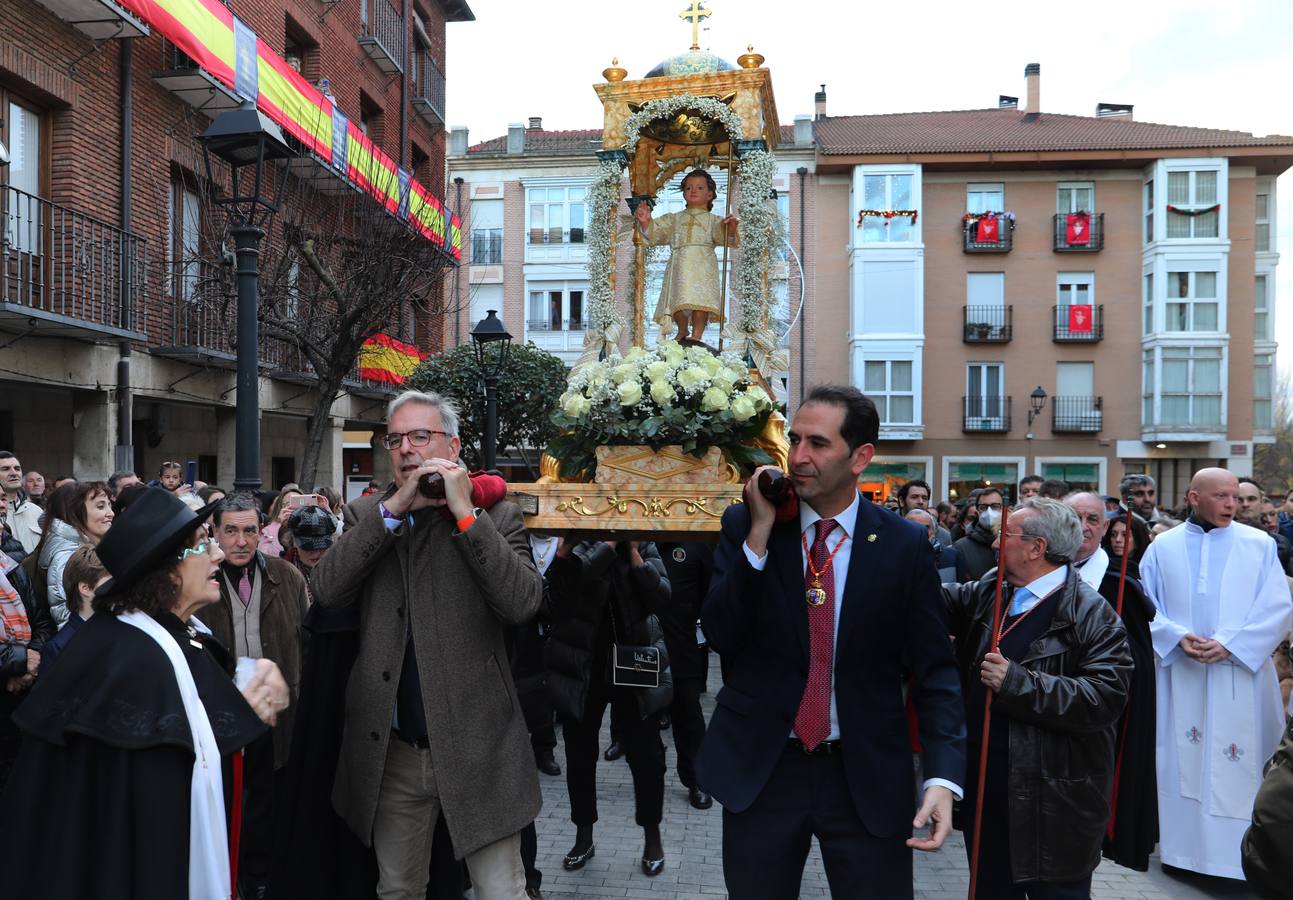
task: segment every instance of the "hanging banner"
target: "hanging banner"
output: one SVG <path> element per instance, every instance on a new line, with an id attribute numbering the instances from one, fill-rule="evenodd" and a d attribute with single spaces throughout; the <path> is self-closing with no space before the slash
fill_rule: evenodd
<path id="1" fill-rule="evenodd" d="M 233 21 L 235 56 L 234 81 L 233 87 L 235 92 L 245 100 L 257 101 L 259 96 L 259 87 L 257 39 L 253 30 L 243 22 L 235 17 Z"/>
<path id="2" fill-rule="evenodd" d="M 997 243 L 999 240 L 999 222 L 997 218 L 993 216 L 985 216 L 977 220 L 976 231 L 976 241 L 980 243 Z"/>
<path id="3" fill-rule="evenodd" d="M 1090 215 L 1084 212 L 1066 214 L 1066 243 L 1071 246 L 1090 246 Z"/>
<path id="4" fill-rule="evenodd" d="M 1093 330 L 1093 305 L 1073 305 L 1068 307 L 1068 332 L 1079 334 L 1091 334 Z"/>
<path id="5" fill-rule="evenodd" d="M 358 363 L 358 373 L 361 379 L 397 385 L 403 384 L 422 360 L 421 354 L 415 347 L 380 333 L 365 341 L 361 348 Z"/>

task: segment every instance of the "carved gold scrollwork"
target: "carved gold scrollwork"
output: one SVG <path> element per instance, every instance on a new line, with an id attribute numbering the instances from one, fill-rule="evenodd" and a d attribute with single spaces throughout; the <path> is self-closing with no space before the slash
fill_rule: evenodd
<path id="1" fill-rule="evenodd" d="M 714 512 L 709 507 L 709 497 L 679 497 L 665 498 L 650 496 L 645 498 L 616 496 L 605 497 L 606 508 L 600 510 L 590 509 L 581 495 L 557 502 L 556 512 L 573 514 L 584 517 L 597 517 L 615 514 L 621 515 L 640 514 L 635 511 L 630 513 L 630 506 L 641 508 L 641 516 L 648 518 L 669 518 L 673 516 L 672 507 L 683 504 L 683 515 L 701 514 L 712 518 L 721 518 L 721 512 Z"/>

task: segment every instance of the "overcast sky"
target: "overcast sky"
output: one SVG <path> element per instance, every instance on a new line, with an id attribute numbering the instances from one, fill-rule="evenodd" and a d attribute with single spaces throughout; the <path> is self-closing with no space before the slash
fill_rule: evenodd
<path id="1" fill-rule="evenodd" d="M 1241 130 L 1257 134 L 1293 134 L 1293 52 L 1293 1 L 1281 0 L 1087 0 L 1081 3 L 941 0 L 860 3 L 855 0 L 710 0 L 700 45 L 733 62 L 749 43 L 768 60 L 782 124 L 813 110 L 813 93 L 825 82 L 831 115 L 995 107 L 999 93 L 1026 97 L 1023 70 L 1027 62 L 1040 62 L 1042 111 L 1093 116 L 1097 102 L 1131 103 L 1136 120 Z M 448 26 L 448 124 L 469 126 L 472 143 L 506 134 L 506 124 L 541 115 L 545 129 L 600 128 L 603 114 L 593 87 L 614 56 L 637 79 L 662 59 L 689 48 L 692 29 L 677 16 L 690 3 L 675 0 L 468 0 L 477 20 Z M 1277 336 L 1286 349 L 1293 343 L 1293 179 L 1293 172 L 1278 179 L 1278 245 L 1286 264 L 1278 279 Z M 1293 357 L 1286 351 L 1280 355 L 1284 368 Z"/>

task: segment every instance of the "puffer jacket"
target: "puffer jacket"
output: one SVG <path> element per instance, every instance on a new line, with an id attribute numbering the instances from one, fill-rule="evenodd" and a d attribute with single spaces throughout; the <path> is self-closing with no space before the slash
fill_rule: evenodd
<path id="1" fill-rule="evenodd" d="M 1109 816 L 1117 725 L 1126 701 L 1133 665 L 1125 629 L 1113 608 L 1070 567 L 1050 625 L 1020 662 L 1011 661 L 1002 687 L 992 703 L 993 714 L 1009 717 L 1009 771 L 1008 808 L 1011 866 L 1014 880 L 1074 881 L 1087 877 L 1100 862 L 1102 841 Z M 969 696 L 970 679 L 978 679 L 981 661 L 990 648 L 996 571 L 994 567 L 977 582 L 942 587 L 965 694 Z M 972 761 L 967 779 L 977 778 L 977 761 Z M 982 708 L 967 711 L 967 715 L 983 716 Z"/>
<path id="2" fill-rule="evenodd" d="M 32 633 L 31 639 L 26 645 L 0 642 L 0 682 L 10 677 L 20 676 L 26 673 L 28 649 L 42 653 L 45 643 L 55 634 L 56 629 L 45 604 L 41 603 L 37 594 L 33 589 L 26 573 L 21 566 L 15 566 L 7 574 L 7 578 L 23 605 Z M 6 529 L 0 526 L 0 551 L 15 561 L 21 561 L 23 554 L 22 544 Z"/>
<path id="3" fill-rule="evenodd" d="M 631 566 L 626 552 L 618 552 L 602 541 L 584 541 L 576 546 L 569 557 L 556 557 L 546 573 L 552 626 L 544 652 L 550 697 L 559 713 L 577 721 L 583 718 L 592 679 L 607 680 L 612 642 L 641 645 L 657 643 L 663 648 L 663 634 L 655 614 L 670 600 L 671 590 L 664 566 L 654 542 L 639 543 L 643 566 Z M 672 702 L 672 682 L 662 674 L 659 687 L 636 689 L 639 711 L 643 718 L 667 707 Z M 667 663 L 667 654 L 662 653 L 662 670 Z"/>
<path id="4" fill-rule="evenodd" d="M 957 582 L 973 582 L 981 578 L 985 572 L 995 567 L 997 563 L 996 554 L 992 547 L 995 537 L 993 530 L 975 523 L 966 535 L 955 542 L 953 546 L 958 558 L 957 563 Z"/>
<path id="5" fill-rule="evenodd" d="M 70 524 L 60 519 L 55 519 L 38 560 L 38 571 L 44 573 L 50 614 L 56 626 L 61 629 L 68 620 L 69 614 L 63 583 L 63 574 L 66 563 L 74 551 L 84 543 L 78 531 Z"/>

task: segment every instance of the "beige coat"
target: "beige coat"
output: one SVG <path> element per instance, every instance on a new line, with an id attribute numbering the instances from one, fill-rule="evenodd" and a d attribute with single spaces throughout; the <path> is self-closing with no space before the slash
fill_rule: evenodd
<path id="1" fill-rule="evenodd" d="M 346 507 L 346 530 L 310 576 L 315 601 L 326 607 L 360 603 L 360 648 L 347 688 L 342 751 L 333 792 L 333 805 L 361 840 L 370 846 L 404 652 L 406 626 L 411 630 L 418 665 L 432 761 L 446 823 L 458 858 L 519 831 L 535 819 L 542 803 L 532 751 L 503 645 L 506 628 L 532 620 L 542 600 L 543 582 L 535 567 L 519 509 L 509 501 L 496 504 L 463 534 L 433 510 L 422 511 L 415 527 L 388 532 L 377 508 L 378 496 L 367 496 Z"/>

